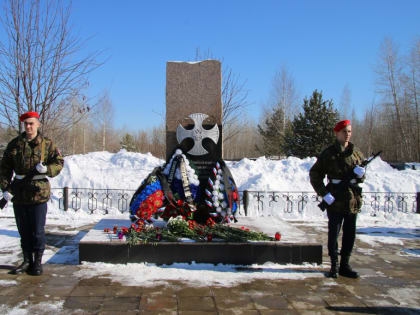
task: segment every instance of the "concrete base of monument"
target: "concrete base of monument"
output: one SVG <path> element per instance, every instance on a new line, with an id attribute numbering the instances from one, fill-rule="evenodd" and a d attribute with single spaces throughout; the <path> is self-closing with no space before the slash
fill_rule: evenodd
<path id="1" fill-rule="evenodd" d="M 259 231 L 273 236 L 277 230 L 282 236 L 280 241 L 248 242 L 239 243 L 233 242 L 196 242 L 189 240 L 178 242 L 161 242 L 129 246 L 124 239 L 120 240 L 115 234 L 103 232 L 106 227 L 112 230 L 114 226 L 131 226 L 131 221 L 109 218 L 100 220 L 81 240 L 79 244 L 79 262 L 134 263 L 146 262 L 158 264 L 189 263 L 193 262 L 197 263 L 230 264 L 240 265 L 261 264 L 268 262 L 284 264 L 296 264 L 311 263 L 322 264 L 322 245 L 313 242 L 301 231 L 282 220 L 272 217 L 238 217 L 239 221 L 231 226 L 248 228 L 255 231 Z M 166 223 L 160 220 L 153 223 L 157 226 L 162 226 Z"/>

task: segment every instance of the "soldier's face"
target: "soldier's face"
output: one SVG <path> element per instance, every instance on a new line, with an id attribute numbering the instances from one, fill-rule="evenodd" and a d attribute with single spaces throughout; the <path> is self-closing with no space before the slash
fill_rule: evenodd
<path id="1" fill-rule="evenodd" d="M 348 143 L 350 140 L 352 134 L 352 130 L 351 125 L 348 125 L 342 129 L 338 132 L 336 132 L 336 136 L 338 141 L 342 144 Z"/>
<path id="2" fill-rule="evenodd" d="M 28 138 L 32 138 L 36 136 L 40 125 L 39 119 L 31 117 L 33 118 L 28 118 L 24 120 L 24 127 Z"/>

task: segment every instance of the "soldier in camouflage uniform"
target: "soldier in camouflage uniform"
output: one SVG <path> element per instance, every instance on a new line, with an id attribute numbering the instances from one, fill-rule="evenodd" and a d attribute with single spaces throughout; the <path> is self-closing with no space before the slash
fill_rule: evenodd
<path id="1" fill-rule="evenodd" d="M 321 153 L 316 162 L 310 170 L 310 180 L 313 187 L 316 192 L 328 205 L 327 211 L 328 219 L 328 251 L 331 261 L 331 269 L 328 275 L 330 277 L 337 278 L 338 244 L 337 240 L 341 227 L 343 227 L 343 236 L 342 241 L 340 266 L 338 272 L 342 276 L 353 278 L 358 278 L 357 272 L 353 271 L 349 264 L 349 260 L 354 244 L 355 239 L 357 215 L 361 208 L 362 202 L 361 189 L 356 185 L 364 180 L 365 169 L 359 166 L 364 159 L 363 154 L 349 141 L 351 136 L 351 125 L 349 120 L 345 120 L 338 122 L 334 129 L 336 136 L 336 142 L 327 148 Z M 351 176 L 350 185 L 338 186 L 341 181 Z M 328 182 L 327 186 L 324 185 L 324 178 L 327 175 Z"/>
<path id="2" fill-rule="evenodd" d="M 41 263 L 45 245 L 45 225 L 47 209 L 47 202 L 50 197 L 50 185 L 47 177 L 53 177 L 58 175 L 63 167 L 64 161 L 59 150 L 55 146 L 50 139 L 43 137 L 38 130 L 40 126 L 39 115 L 34 112 L 28 112 L 20 116 L 20 121 L 24 123 L 25 131 L 8 144 L 0 164 L 0 187 L 3 192 L 3 198 L 13 202 L 14 213 L 17 226 L 21 239 L 24 262 L 10 272 L 14 274 L 26 272 L 35 275 L 41 275 L 43 271 Z M 12 182 L 13 172 L 15 175 Z"/>

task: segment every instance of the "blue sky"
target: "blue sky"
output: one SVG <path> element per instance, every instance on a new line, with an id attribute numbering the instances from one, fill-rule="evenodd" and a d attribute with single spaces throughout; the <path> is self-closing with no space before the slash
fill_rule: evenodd
<path id="1" fill-rule="evenodd" d="M 385 36 L 392 37 L 400 46 L 401 52 L 405 53 L 420 34 L 420 1 L 411 0 L 395 1 L 314 1 L 227 1 L 147 1 L 73 0 L 72 13 L 72 25 L 81 37 L 93 36 L 87 43 L 85 51 L 105 49 L 104 56 L 108 58 L 107 62 L 90 76 L 89 96 L 95 96 L 108 88 L 115 108 L 115 128 L 125 127 L 134 130 L 153 127 L 162 122 L 165 109 L 165 99 L 166 61 L 193 61 L 197 47 L 204 51 L 209 49 L 243 79 L 249 92 L 248 116 L 258 122 L 261 112 L 261 107 L 268 99 L 274 74 L 284 64 L 293 75 L 302 100 L 316 89 L 323 90 L 325 98 L 331 98 L 338 104 L 345 84 L 350 89 L 352 104 L 361 117 L 366 106 L 370 105 L 375 95 L 375 79 L 373 67 L 377 61 L 378 49 Z"/>

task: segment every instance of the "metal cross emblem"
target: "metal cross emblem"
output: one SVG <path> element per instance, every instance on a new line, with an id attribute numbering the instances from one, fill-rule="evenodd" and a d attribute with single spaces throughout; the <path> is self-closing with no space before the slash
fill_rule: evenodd
<path id="1" fill-rule="evenodd" d="M 189 151 L 187 153 L 192 155 L 199 156 L 207 154 L 208 152 L 202 145 L 202 139 L 208 138 L 212 140 L 216 145 L 218 143 L 219 135 L 219 131 L 217 123 L 213 128 L 209 130 L 204 129 L 202 125 L 203 121 L 209 116 L 205 114 L 199 113 L 195 113 L 188 116 L 194 121 L 194 128 L 191 130 L 187 130 L 179 124 L 176 131 L 176 135 L 178 143 L 181 144 L 182 141 L 187 138 L 191 138 L 194 140 L 194 144 L 193 148 Z"/>

